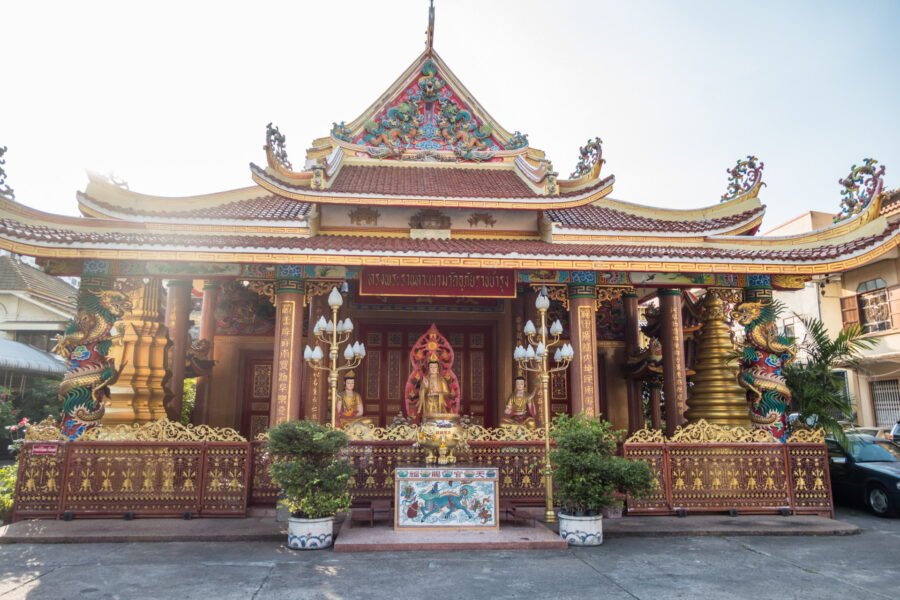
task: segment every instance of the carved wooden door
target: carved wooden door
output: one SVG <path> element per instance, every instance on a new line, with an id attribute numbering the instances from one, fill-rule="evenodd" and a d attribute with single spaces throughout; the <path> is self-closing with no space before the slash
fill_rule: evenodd
<path id="1" fill-rule="evenodd" d="M 367 355 L 359 370 L 356 383 L 364 400 L 365 414 L 381 426 L 386 426 L 397 415 L 403 411 L 405 383 L 410 372 L 409 351 L 418 339 L 430 327 L 431 322 L 415 324 L 401 324 L 361 323 L 360 328 L 360 340 L 366 344 Z M 493 350 L 494 327 L 490 325 L 444 325 L 437 323 L 438 329 L 449 341 L 454 351 L 454 371 L 460 383 L 461 413 L 471 415 L 474 421 L 494 427 L 497 401 L 493 374 L 496 368 Z"/>
<path id="2" fill-rule="evenodd" d="M 273 361 L 271 355 L 265 356 L 258 356 L 253 355 L 244 357 L 241 362 L 243 367 L 242 376 L 243 385 L 242 396 L 243 400 L 242 407 L 241 433 L 249 440 L 255 439 L 257 434 L 264 432 L 268 429 L 271 404 L 272 369 Z"/>

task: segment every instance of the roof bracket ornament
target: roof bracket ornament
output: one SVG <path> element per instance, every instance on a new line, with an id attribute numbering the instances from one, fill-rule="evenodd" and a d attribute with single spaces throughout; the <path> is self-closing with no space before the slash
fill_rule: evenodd
<path id="1" fill-rule="evenodd" d="M 331 132 L 332 137 L 338 140 L 346 142 L 352 142 L 352 131 L 347 127 L 345 122 L 341 121 L 340 123 L 334 122 Z"/>
<path id="2" fill-rule="evenodd" d="M 7 185 L 6 181 L 6 174 L 3 165 L 5 165 L 5 160 L 3 157 L 8 148 L 5 146 L 0 148 L 0 196 L 10 200 L 15 200 L 15 195 L 14 190 Z"/>
<path id="3" fill-rule="evenodd" d="M 605 161 L 602 157 L 602 139 L 596 136 L 593 140 L 589 140 L 585 146 L 579 148 L 579 159 L 575 169 L 570 176 L 570 179 L 578 179 L 587 175 L 591 174 L 595 177 L 599 175 L 599 171 Z"/>
<path id="4" fill-rule="evenodd" d="M 523 134 L 517 130 L 509 139 L 506 144 L 506 150 L 514 150 L 526 147 L 529 145 L 528 136 L 527 134 Z"/>
<path id="5" fill-rule="evenodd" d="M 864 211 L 883 191 L 883 178 L 886 169 L 884 165 L 876 169 L 877 160 L 870 158 L 865 158 L 862 165 L 852 165 L 849 175 L 837 182 L 844 188 L 841 193 L 843 197 L 840 204 L 842 210 L 832 219 L 835 223 L 852 217 Z"/>
<path id="6" fill-rule="evenodd" d="M 756 156 L 748 155 L 745 159 L 737 161 L 735 166 L 725 171 L 729 174 L 727 192 L 721 196 L 721 202 L 725 202 L 733 200 L 742 196 L 764 185 L 761 176 L 764 165 Z"/>
<path id="7" fill-rule="evenodd" d="M 279 128 L 274 126 L 270 121 L 267 125 L 265 150 L 269 159 L 270 166 L 275 166 L 271 160 L 277 161 L 280 165 L 289 170 L 292 170 L 292 165 L 288 158 L 286 147 L 286 136 L 280 132 Z"/>

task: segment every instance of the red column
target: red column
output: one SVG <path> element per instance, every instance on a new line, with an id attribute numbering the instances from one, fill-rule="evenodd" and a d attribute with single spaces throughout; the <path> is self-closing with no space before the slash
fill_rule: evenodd
<path id="1" fill-rule="evenodd" d="M 599 415 L 599 371 L 597 357 L 596 322 L 596 290 L 594 286 L 584 285 L 569 285 L 570 332 L 571 342 L 575 352 L 575 356 L 571 364 L 572 398 L 572 408 L 573 414 L 581 413 L 594 418 Z"/>
<path id="2" fill-rule="evenodd" d="M 622 297 L 625 321 L 625 353 L 626 359 L 640 351 L 640 340 L 638 298 L 636 293 L 625 293 Z M 640 429 L 644 426 L 644 421 L 640 382 L 629 378 L 627 382 L 627 397 L 629 432 L 630 433 Z"/>
<path id="3" fill-rule="evenodd" d="M 216 329 L 216 320 L 215 315 L 220 285 L 217 281 L 204 281 L 201 311 L 201 318 L 199 330 L 199 338 L 209 343 L 209 352 L 208 356 L 210 360 L 214 359 L 214 349 Z M 209 396 L 211 384 L 211 374 L 202 376 L 197 378 L 197 397 L 193 417 L 194 424 L 203 424 L 207 423 L 210 400 Z"/>
<path id="4" fill-rule="evenodd" d="M 662 289 L 658 293 L 660 303 L 661 329 L 660 337 L 663 353 L 663 390 L 665 394 L 666 418 L 666 434 L 672 435 L 676 427 L 683 423 L 683 414 L 686 408 L 687 392 L 687 385 L 684 351 L 682 316 L 682 300 L 681 291 L 676 289 Z"/>
<path id="5" fill-rule="evenodd" d="M 661 389 L 658 382 L 649 382 L 650 394 L 651 424 L 652 429 L 661 429 L 661 411 L 660 407 L 661 399 Z"/>
<path id="6" fill-rule="evenodd" d="M 167 407 L 168 418 L 173 421 L 180 421 L 181 417 L 186 354 L 189 342 L 188 328 L 191 305 L 191 292 L 193 284 L 192 280 L 169 280 L 167 285 L 168 289 L 166 308 L 166 321 L 172 346 L 169 353 L 171 375 L 168 387 L 171 397 Z"/>
<path id="7" fill-rule="evenodd" d="M 301 392 L 303 384 L 301 372 L 303 367 L 302 357 L 303 304 L 304 285 L 302 280 L 276 280 L 276 327 L 274 339 L 272 397 L 271 401 L 270 426 L 289 420 L 297 420 L 301 418 Z"/>

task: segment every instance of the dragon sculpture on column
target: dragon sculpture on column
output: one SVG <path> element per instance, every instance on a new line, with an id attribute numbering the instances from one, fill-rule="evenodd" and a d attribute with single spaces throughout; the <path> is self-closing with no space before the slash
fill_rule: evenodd
<path id="1" fill-rule="evenodd" d="M 112 358 L 106 357 L 114 339 L 113 325 L 133 307 L 126 293 L 112 290 L 97 291 L 81 290 L 77 313 L 57 340 L 53 351 L 68 360 L 69 367 L 58 389 L 58 396 L 63 404 L 61 420 L 61 432 L 72 440 L 77 439 L 85 431 L 97 425 L 105 412 L 105 399 L 109 394 L 108 386 L 115 383 L 124 364 L 117 369 Z"/>
<path id="2" fill-rule="evenodd" d="M 741 368 L 737 382 L 747 390 L 751 422 L 754 427 L 767 430 L 777 439 L 784 439 L 787 433 L 786 414 L 791 402 L 791 394 L 781 370 L 795 360 L 796 348 L 793 339 L 778 332 L 776 325 L 777 305 L 770 301 L 747 301 L 736 305 L 731 316 L 746 329 Z"/>

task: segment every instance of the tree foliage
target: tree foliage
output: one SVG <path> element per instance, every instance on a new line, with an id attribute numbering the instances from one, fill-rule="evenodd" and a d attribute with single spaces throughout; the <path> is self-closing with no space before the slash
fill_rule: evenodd
<path id="1" fill-rule="evenodd" d="M 578 516 L 586 514 L 595 514 L 604 507 L 618 507 L 622 504 L 616 493 L 644 494 L 651 490 L 653 479 L 647 464 L 641 461 L 631 461 L 615 455 L 617 442 L 621 437 L 621 432 L 613 430 L 609 422 L 580 415 L 572 417 L 562 414 L 554 418 L 554 428 L 551 433 L 557 448 L 550 453 L 558 492 L 558 498 L 566 514 Z"/>
<path id="2" fill-rule="evenodd" d="M 186 378 L 183 383 L 183 392 L 181 409 L 180 422 L 184 425 L 189 425 L 192 421 L 192 417 L 196 404 L 197 385 L 195 378 Z"/>
<path id="3" fill-rule="evenodd" d="M 268 452 L 274 457 L 270 470 L 272 478 L 282 489 L 283 503 L 295 517 L 312 519 L 327 517 L 349 509 L 351 502 L 350 488 L 355 469 L 348 461 L 339 456 L 340 451 L 349 445 L 349 438 L 345 433 L 311 421 L 290 421 L 280 423 L 269 430 Z"/>
<path id="4" fill-rule="evenodd" d="M 804 359 L 787 366 L 782 370 L 791 391 L 793 407 L 798 414 L 794 427 L 814 426 L 823 428 L 828 433 L 840 440 L 844 439 L 843 429 L 838 420 L 850 418 L 853 408 L 845 393 L 842 379 L 835 372 L 836 368 L 856 366 L 863 351 L 874 348 L 878 339 L 867 337 L 859 325 L 852 325 L 845 328 L 832 338 L 821 319 L 802 319 L 807 334 L 799 347 L 803 350 Z"/>

